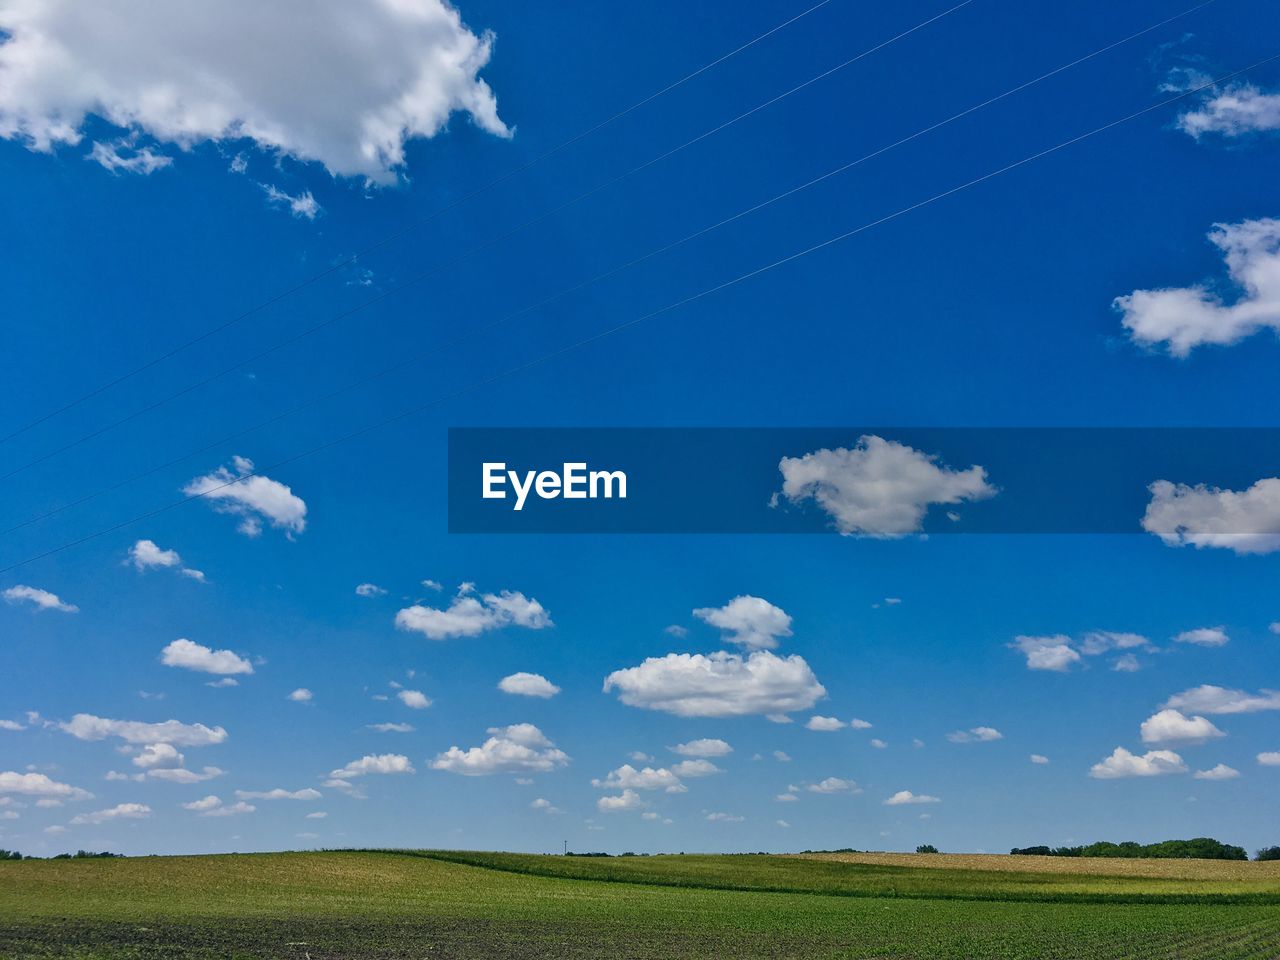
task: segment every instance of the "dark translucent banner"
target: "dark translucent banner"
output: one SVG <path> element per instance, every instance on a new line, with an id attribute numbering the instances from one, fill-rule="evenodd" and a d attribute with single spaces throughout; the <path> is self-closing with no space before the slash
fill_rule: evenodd
<path id="1" fill-rule="evenodd" d="M 456 428 L 449 435 L 449 530 L 455 533 L 823 533 L 884 537 L 950 533 L 1151 533 L 1172 541 L 1199 544 L 1266 547 L 1280 535 L 1280 428 L 846 428 L 544 429 Z"/>

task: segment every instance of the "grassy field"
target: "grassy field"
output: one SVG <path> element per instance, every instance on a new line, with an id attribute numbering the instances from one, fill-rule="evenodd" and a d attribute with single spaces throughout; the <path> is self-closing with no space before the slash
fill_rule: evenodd
<path id="1" fill-rule="evenodd" d="M 335 852 L 0 863 L 0 957 L 250 958 L 547 957 L 684 958 L 694 957 L 901 958 L 1166 958 L 1220 960 L 1280 957 L 1280 896 L 1274 868 L 1219 876 L 1213 863 L 1187 878 L 1025 871 L 1017 858 L 1003 858 L 1009 868 L 937 865 L 846 862 L 795 857 L 711 856 L 595 859 L 436 852 Z M 1140 902 L 1180 895 L 1170 886 L 1189 885 L 1184 902 Z"/>

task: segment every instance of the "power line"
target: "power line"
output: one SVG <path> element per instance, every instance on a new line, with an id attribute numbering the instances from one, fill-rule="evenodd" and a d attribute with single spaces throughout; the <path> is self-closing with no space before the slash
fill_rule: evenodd
<path id="1" fill-rule="evenodd" d="M 829 4 L 833 0 L 821 0 L 813 5 L 686 75 L 551 148 L 469 193 L 443 206 L 406 227 L 379 240 L 344 259 L 253 306 L 237 315 L 31 421 L 0 438 L 2 444 L 152 368 L 323 279 L 351 266 L 361 258 L 401 238 L 562 151 L 652 102 Z"/>
<path id="2" fill-rule="evenodd" d="M 394 424 L 432 408 L 543 364 L 652 319 L 701 300 L 959 193 L 1225 82 L 1279 59 L 1278 53 L 1148 106 L 905 207 L 647 313 L 568 344 L 551 352 L 400 412 L 231 480 L 70 541 L 0 569 L 3 574 L 122 529 L 196 500 L 203 499 L 229 486 L 246 481 Z"/>
<path id="3" fill-rule="evenodd" d="M 533 226 L 606 189 L 631 177 L 736 124 L 970 4 L 974 0 L 962 0 L 958 4 L 864 51 L 666 151 L 476 246 L 436 265 L 426 272 L 346 311 L 329 318 L 162 398 L 76 438 L 0 475 L 0 481 L 6 480 L 115 429 L 297 342 L 340 320 L 443 271 Z"/>
<path id="4" fill-rule="evenodd" d="M 321 395 L 313 397 L 265 419 L 175 458 L 0 531 L 0 537 L 9 534 L 115 490 L 289 417 L 301 411 L 392 374 L 523 315 L 548 305 L 579 290 L 609 278 L 843 173 L 857 166 L 1053 77 L 1207 6 L 1216 0 L 1205 0 L 1197 5 L 1050 70 L 889 144 L 687 235 L 494 320 Z"/>

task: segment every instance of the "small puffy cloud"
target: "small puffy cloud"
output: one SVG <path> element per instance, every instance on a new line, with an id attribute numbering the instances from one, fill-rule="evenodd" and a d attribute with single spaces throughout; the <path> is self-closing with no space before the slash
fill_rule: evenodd
<path id="1" fill-rule="evenodd" d="M 16 585 L 4 590 L 2 595 L 6 601 L 12 604 L 29 603 L 39 610 L 51 610 L 68 613 L 78 612 L 79 608 L 75 605 L 64 602 L 55 594 L 46 590 L 25 585 Z M 4 45 L 0 45 L 1 51 Z"/>
<path id="2" fill-rule="evenodd" d="M 1225 490 L 1201 484 L 1193 486 L 1160 480 L 1150 485 L 1151 499 L 1142 518 L 1142 529 L 1158 536 L 1166 545 L 1229 549 L 1240 555 L 1269 553 L 1280 550 L 1280 477 L 1260 479 L 1244 491 Z"/>
<path id="3" fill-rule="evenodd" d="M 1137 657 L 1131 653 L 1126 653 L 1116 658 L 1111 669 L 1115 672 L 1126 672 L 1130 673 L 1139 671 L 1141 668 L 1141 664 Z"/>
<path id="4" fill-rule="evenodd" d="M 888 746 L 887 742 L 881 739 L 873 738 L 869 742 L 872 747 L 878 749 L 886 749 Z"/>
<path id="5" fill-rule="evenodd" d="M 20 773 L 13 771 L 0 772 L 0 795 L 11 794 L 71 800 L 82 800 L 90 798 L 94 795 L 83 789 L 55 781 L 44 774 L 33 772 Z"/>
<path id="6" fill-rule="evenodd" d="M 320 799 L 323 794 L 312 788 L 304 788 L 294 791 L 289 791 L 283 788 L 275 788 L 265 791 L 256 791 L 236 790 L 236 797 L 245 800 L 300 800 L 304 801 Z"/>
<path id="7" fill-rule="evenodd" d="M 730 814 L 722 812 L 711 812 L 706 815 L 704 819 L 711 822 L 720 822 L 739 823 L 744 822 L 746 818 L 743 816 Z"/>
<path id="8" fill-rule="evenodd" d="M 397 612 L 395 623 L 399 629 L 421 633 L 429 639 L 441 640 L 459 637 L 475 637 L 485 632 L 509 626 L 516 626 L 534 630 L 544 629 L 554 625 L 547 611 L 535 599 L 526 597 L 523 593 L 508 590 L 478 596 L 472 593 L 469 584 L 465 584 L 448 608 L 442 609 L 415 604 Z"/>
<path id="9" fill-rule="evenodd" d="M 250 674 L 254 672 L 252 664 L 246 659 L 229 650 L 215 650 L 184 638 L 180 638 L 171 642 L 161 650 L 160 662 L 167 666 L 218 675 L 229 675 Z"/>
<path id="10" fill-rule="evenodd" d="M 638 666 L 617 670 L 607 675 L 603 686 L 604 692 L 617 691 L 620 700 L 627 705 L 690 717 L 726 717 L 756 715 L 780 715 L 809 708 L 827 694 L 807 663 L 798 654 L 783 658 L 768 651 L 755 651 L 746 657 L 721 651 L 709 654 L 670 654 L 645 660 Z"/>
<path id="11" fill-rule="evenodd" d="M 367 724 L 367 728 L 378 732 L 385 733 L 393 732 L 398 733 L 406 733 L 413 732 L 415 729 L 411 724 L 387 722 L 388 723 Z"/>
<path id="12" fill-rule="evenodd" d="M 185 757 L 174 747 L 168 743 L 147 744 L 132 760 L 133 764 L 144 769 L 182 767 Z"/>
<path id="13" fill-rule="evenodd" d="M 794 792 L 786 792 L 775 796 L 775 800 L 778 802 L 798 802 L 799 798 Z"/>
<path id="14" fill-rule="evenodd" d="M 255 805 L 242 801 L 237 801 L 236 803 L 228 805 L 219 804 L 213 808 L 201 811 L 198 815 L 209 817 L 226 817 L 252 813 L 256 811 Z"/>
<path id="15" fill-rule="evenodd" d="M 1180 633 L 1173 638 L 1175 642 L 1210 647 L 1217 647 L 1226 645 L 1229 641 L 1229 637 L 1222 626 L 1193 629 Z"/>
<path id="16" fill-rule="evenodd" d="M 900 790 L 882 802 L 886 805 L 891 806 L 906 805 L 930 804 L 940 802 L 940 798 L 925 794 L 915 794 L 909 790 Z"/>
<path id="17" fill-rule="evenodd" d="M 443 591 L 443 585 L 438 581 L 431 579 L 423 579 L 421 584 L 424 588 L 438 592 Z"/>
<path id="18" fill-rule="evenodd" d="M 214 681 L 207 681 L 205 685 L 214 689 L 236 687 L 239 685 L 236 679 L 229 677 L 223 677 Z M 163 694 L 158 697 L 163 700 Z"/>
<path id="19" fill-rule="evenodd" d="M 176 568 L 184 575 L 201 582 L 205 581 L 204 572 L 182 566 L 181 557 L 177 551 L 170 549 L 162 549 L 155 542 L 148 539 L 140 539 L 129 550 L 129 560 L 139 573 L 154 568 Z"/>
<path id="20" fill-rule="evenodd" d="M 537 798 L 530 803 L 530 808 L 536 810 L 549 814 L 556 814 L 562 812 L 559 808 L 555 807 L 550 801 L 544 798 Z"/>
<path id="21" fill-rule="evenodd" d="M 387 592 L 384 588 L 372 583 L 362 583 L 356 586 L 355 591 L 357 596 L 369 598 L 385 596 Z"/>
<path id="22" fill-rule="evenodd" d="M 702 738 L 675 745 L 667 748 L 680 756 L 709 758 L 726 756 L 731 753 L 733 749 L 726 741 L 716 738 Z"/>
<path id="23" fill-rule="evenodd" d="M 1049 758 L 1040 754 L 1031 754 L 1029 758 L 1031 763 L 1041 765 L 1049 764 L 1050 762 Z"/>
<path id="24" fill-rule="evenodd" d="M 1148 638 L 1140 634 L 1126 632 L 1104 631 L 1092 631 L 1085 634 L 1079 644 L 1080 652 L 1087 656 L 1094 656 L 1117 650 L 1148 649 L 1152 646 Z"/>
<path id="25" fill-rule="evenodd" d="M 333 780 L 348 780 L 358 777 L 375 774 L 384 775 L 414 773 L 414 769 L 407 756 L 392 754 L 366 755 L 338 769 L 333 770 L 329 775 Z"/>
<path id="26" fill-rule="evenodd" d="M 1027 669 L 1034 670 L 1064 672 L 1081 660 L 1081 654 L 1071 646 L 1070 638 L 1064 635 L 1040 636 L 1019 635 L 1009 646 L 1018 650 L 1026 656 Z"/>
<path id="27" fill-rule="evenodd" d="M 1165 703 L 1165 707 L 1190 712 L 1225 715 L 1280 710 L 1280 691 L 1263 689 L 1257 695 L 1236 689 L 1230 689 L 1212 685 L 1203 685 L 1177 693 Z"/>
<path id="28" fill-rule="evenodd" d="M 89 813 L 78 815 L 69 822 L 73 825 L 98 824 L 123 819 L 142 819 L 150 817 L 152 810 L 148 805 L 137 803 L 122 803 L 113 807 Z"/>
<path id="29" fill-rule="evenodd" d="M 560 750 L 533 724 L 524 723 L 501 727 L 489 728 L 490 737 L 480 746 L 463 750 L 455 745 L 439 755 L 430 763 L 433 769 L 469 776 L 478 776 L 502 773 L 534 773 L 549 772 L 567 765 L 570 758 Z"/>
<path id="30" fill-rule="evenodd" d="M 517 672 L 501 679 L 498 684 L 498 689 L 508 694 L 541 698 L 545 699 L 552 697 L 561 692 L 561 688 L 557 686 L 540 674 L 525 672 Z"/>
<path id="31" fill-rule="evenodd" d="M 1262 752 L 1257 755 L 1256 759 L 1259 764 L 1265 766 L 1280 766 L 1280 751 L 1274 751 L 1270 752 Z"/>
<path id="32" fill-rule="evenodd" d="M 790 827 L 790 823 L 781 819 L 774 821 L 778 827 L 786 829 Z"/>
<path id="33" fill-rule="evenodd" d="M 1188 769 L 1182 759 L 1177 753 L 1167 750 L 1154 750 L 1140 756 L 1134 754 L 1122 747 L 1117 747 L 1111 755 L 1091 768 L 1090 776 L 1096 779 L 1113 779 L 1133 777 L 1149 777 L 1187 773 Z"/>
<path id="34" fill-rule="evenodd" d="M 96 143 L 90 156 L 112 169 L 143 174 L 164 165 L 169 158 L 132 146 L 139 137 L 187 151 L 207 142 L 239 146 L 246 139 L 267 156 L 321 164 L 331 175 L 391 183 L 404 163 L 407 141 L 438 135 L 457 111 L 488 132 L 503 138 L 512 134 L 499 117 L 494 93 L 478 75 L 490 58 L 494 37 L 469 30 L 454 7 L 443 0 L 387 0 L 355 6 L 333 0 L 265 6 L 241 0 L 225 0 L 214 7 L 162 5 L 143 19 L 127 0 L 100 0 L 86 7 L 66 0 L 18 1 L 0 6 L 0 70 L 6 78 L 0 93 L 0 136 L 42 152 L 80 143 L 91 117 L 100 118 L 122 133 L 121 142 Z M 244 38 L 253 37 L 253 56 L 245 57 Z"/>
<path id="35" fill-rule="evenodd" d="M 295 702 L 307 703 L 313 701 L 313 693 L 307 688 L 300 687 L 288 694 L 286 699 Z"/>
<path id="36" fill-rule="evenodd" d="M 860 730 L 871 729 L 873 725 L 869 722 L 858 718 L 852 718 L 849 722 L 850 729 Z"/>
<path id="37" fill-rule="evenodd" d="M 1197 715 L 1190 717 L 1175 709 L 1168 708 L 1162 710 L 1145 720 L 1141 726 L 1141 737 L 1144 743 L 1179 743 L 1196 744 L 1226 735 L 1204 716 Z"/>
<path id="38" fill-rule="evenodd" d="M 204 766 L 201 771 L 195 771 L 181 767 L 165 767 L 149 769 L 146 774 L 147 778 L 182 784 L 190 784 L 206 781 L 224 775 L 225 771 L 215 766 Z"/>
<path id="39" fill-rule="evenodd" d="M 702 758 L 684 760 L 677 763 L 670 769 L 679 777 L 688 779 L 714 775 L 724 771 L 706 758 Z"/>
<path id="40" fill-rule="evenodd" d="M 854 781 L 837 777 L 828 777 L 820 781 L 809 785 L 805 788 L 810 792 L 821 794 L 837 794 L 841 793 L 858 794 L 862 792 L 858 784 Z"/>
<path id="41" fill-rule="evenodd" d="M 637 769 L 628 763 L 610 772 L 604 779 L 592 779 L 592 786 L 602 789 L 664 790 L 669 793 L 684 792 L 686 788 L 682 785 L 678 776 L 669 769 L 646 767 Z"/>
<path id="42" fill-rule="evenodd" d="M 636 791 L 627 788 L 620 795 L 600 797 L 597 801 L 597 809 L 603 813 L 611 813 L 624 812 L 642 809 L 647 805 Z"/>
<path id="43" fill-rule="evenodd" d="M 1194 109 L 1181 114 L 1178 119 L 1178 128 L 1198 140 L 1210 134 L 1216 134 L 1229 138 L 1255 133 L 1280 130 L 1280 94 L 1268 93 L 1249 83 L 1236 83 L 1215 91 Z"/>
<path id="44" fill-rule="evenodd" d="M 1265 218 L 1229 224 L 1215 224 L 1207 237 L 1223 253 L 1229 277 L 1237 293 L 1233 302 L 1226 302 L 1207 284 L 1137 291 L 1115 299 L 1115 305 L 1122 315 L 1122 322 L 1133 341 L 1146 346 L 1165 345 L 1173 356 L 1186 357 L 1197 345 L 1232 345 L 1264 329 L 1280 330 L 1280 219 Z"/>
<path id="45" fill-rule="evenodd" d="M 885 538 L 900 537 L 920 531 L 929 506 L 987 499 L 998 492 L 987 481 L 986 471 L 981 465 L 958 471 L 940 463 L 939 458 L 878 436 L 863 435 L 852 449 L 821 449 L 797 458 L 783 458 L 778 465 L 783 477 L 782 496 L 794 504 L 812 499 L 830 516 L 840 534 Z"/>
<path id="46" fill-rule="evenodd" d="M 778 762 L 790 762 L 792 758 L 786 752 L 779 750 L 775 750 L 772 754 L 773 758 Z"/>
<path id="47" fill-rule="evenodd" d="M 222 804 L 222 800 L 217 795 L 209 795 L 201 799 L 181 804 L 183 809 L 198 812 L 202 812 L 216 808 Z"/>
<path id="48" fill-rule="evenodd" d="M 947 740 L 953 743 L 963 744 L 996 741 L 1003 738 L 1003 734 L 997 729 L 987 726 L 980 726 L 965 730 L 954 731 L 946 735 Z"/>
<path id="49" fill-rule="evenodd" d="M 1193 778 L 1200 780 L 1219 781 L 1239 778 L 1241 775 L 1239 771 L 1223 763 L 1220 763 L 1209 769 L 1196 771 Z"/>
<path id="50" fill-rule="evenodd" d="M 10 731 L 15 732 L 25 730 L 26 726 L 17 721 L 5 719 L 0 719 L 0 730 Z"/>
<path id="51" fill-rule="evenodd" d="M 432 701 L 420 691 L 404 689 L 397 692 L 397 698 L 406 706 L 412 709 L 425 709 L 431 706 Z"/>
<path id="52" fill-rule="evenodd" d="M 227 738 L 227 731 L 221 727 L 209 727 L 200 723 L 188 724 L 173 720 L 154 723 L 138 721 L 128 721 L 103 718 L 88 714 L 75 714 L 72 720 L 58 724 L 59 728 L 78 739 L 92 741 L 115 737 L 134 744 L 168 743 L 177 746 L 195 747 L 223 743 Z"/>
<path id="53" fill-rule="evenodd" d="M 727 641 L 749 651 L 776 648 L 780 637 L 790 637 L 792 618 L 780 608 L 761 598 L 747 595 L 734 597 L 726 606 L 715 608 L 700 608 L 693 610 L 693 615 L 724 632 Z"/>
<path id="54" fill-rule="evenodd" d="M 845 727 L 845 723 L 837 718 L 828 716 L 814 715 L 809 718 L 805 725 L 806 729 L 822 732 L 831 732 L 839 730 Z"/>
<path id="55" fill-rule="evenodd" d="M 682 625 L 672 624 L 664 628 L 663 632 L 670 636 L 678 638 L 685 638 L 688 634 L 688 629 Z"/>
<path id="56" fill-rule="evenodd" d="M 286 485 L 256 472 L 252 460 L 235 456 L 230 467 L 223 466 L 206 475 L 195 478 L 182 489 L 187 497 L 200 497 L 210 502 L 215 510 L 241 517 L 240 532 L 251 537 L 259 535 L 264 522 L 284 531 L 290 538 L 305 531 L 307 505 Z"/>

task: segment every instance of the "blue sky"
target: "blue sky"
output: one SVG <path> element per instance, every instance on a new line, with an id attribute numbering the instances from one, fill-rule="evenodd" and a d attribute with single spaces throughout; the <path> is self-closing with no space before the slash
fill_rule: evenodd
<path id="1" fill-rule="evenodd" d="M 445 532 L 449 426 L 1271 426 L 1280 305 L 1280 231 L 1272 204 L 1280 69 L 1274 62 L 723 291 L 562 354 L 576 343 L 1280 52 L 1263 2 L 1219 0 L 970 116 L 599 283 L 560 293 L 1187 9 L 1167 2 L 1061 8 L 977 0 L 634 175 L 628 172 L 949 8 L 833 1 L 545 160 L 545 152 L 807 9 L 804 4 L 563 6 L 551 11 L 504 3 L 375 2 L 324 7 L 307 31 L 236 2 L 169 24 L 136 24 L 106 2 L 87 27 L 54 0 L 0 16 L 0 164 L 9 183 L 0 210 L 9 226 L 0 433 L 6 435 L 337 264 L 332 274 L 0 445 L 3 686 L 0 739 L 0 845 L 38 854 L 85 846 L 131 853 L 354 845 L 468 846 L 512 849 L 769 850 L 833 847 L 1002 851 L 1013 845 L 1208 835 L 1253 847 L 1274 843 L 1277 730 L 1279 648 L 1275 540 L 1229 538 L 1280 531 L 1270 463 L 1244 479 L 1205 467 L 1168 496 L 1184 535 L 929 537 L 863 526 L 846 536 L 464 536 Z M 687 664 L 716 663 L 742 681 L 702 708 L 661 709 Z M 438 398 L 425 411 L 272 470 L 268 466 Z M 255 468 L 236 499 L 205 497 L 126 523 Z M 503 692 L 498 681 L 526 671 L 560 688 L 552 697 Z M 61 59 L 5 57 L 38 33 L 70 51 Z M 329 400 L 311 400 L 442 344 L 422 361 Z M 779 721 L 768 701 L 780 689 L 804 702 Z M 378 301 L 259 358 L 277 344 L 380 296 Z M 221 442 L 302 402 L 300 412 Z"/>

